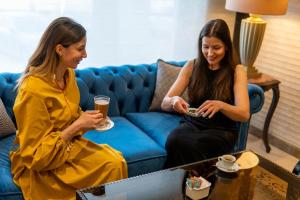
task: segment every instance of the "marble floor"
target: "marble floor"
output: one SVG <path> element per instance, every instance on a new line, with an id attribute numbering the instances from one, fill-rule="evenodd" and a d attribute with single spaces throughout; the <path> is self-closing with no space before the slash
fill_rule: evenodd
<path id="1" fill-rule="evenodd" d="M 262 139 L 255 136 L 250 133 L 249 134 L 248 136 L 247 147 L 245 148 L 250 149 L 268 159 L 279 165 L 289 171 L 292 171 L 295 165 L 298 161 L 299 160 L 295 157 L 287 153 L 272 145 L 271 146 L 271 151 L 270 153 L 266 153 L 264 145 Z"/>

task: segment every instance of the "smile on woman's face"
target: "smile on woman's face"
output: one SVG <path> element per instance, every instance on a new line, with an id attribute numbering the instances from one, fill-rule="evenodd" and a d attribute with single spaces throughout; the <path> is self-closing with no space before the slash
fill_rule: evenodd
<path id="1" fill-rule="evenodd" d="M 204 56 L 209 64 L 209 68 L 214 70 L 219 69 L 221 60 L 222 60 L 225 54 L 225 44 L 219 39 L 215 37 L 203 37 L 202 40 L 202 47 L 201 49 Z"/>
<path id="2" fill-rule="evenodd" d="M 82 59 L 87 57 L 86 48 L 86 38 L 85 36 L 82 40 L 69 46 L 65 48 L 63 48 L 63 52 L 61 58 L 61 60 L 64 66 L 68 67 L 73 68 L 75 69 Z"/>

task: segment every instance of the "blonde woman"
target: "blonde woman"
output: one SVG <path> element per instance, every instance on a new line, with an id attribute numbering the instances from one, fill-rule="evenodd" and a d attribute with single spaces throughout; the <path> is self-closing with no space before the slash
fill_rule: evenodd
<path id="1" fill-rule="evenodd" d="M 18 129 L 15 142 L 19 145 L 16 151 L 10 152 L 11 166 L 14 182 L 21 187 L 24 198 L 33 200 L 48 199 L 75 199 L 75 189 L 98 185 L 127 177 L 127 165 L 121 153 L 106 145 L 99 145 L 81 137 L 84 132 L 90 129 L 95 129 L 102 119 L 102 114 L 97 111 L 82 112 L 79 106 L 80 94 L 76 83 L 74 70 L 83 58 L 87 58 L 86 47 L 86 30 L 78 23 L 67 17 L 61 17 L 54 20 L 48 27 L 42 36 L 37 48 L 31 57 L 23 75 L 19 80 L 17 97 L 14 106 L 14 112 Z"/>

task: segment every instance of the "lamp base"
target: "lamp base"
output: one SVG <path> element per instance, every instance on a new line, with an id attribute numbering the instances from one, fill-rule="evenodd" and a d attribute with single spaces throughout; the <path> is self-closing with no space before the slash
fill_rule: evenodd
<path id="1" fill-rule="evenodd" d="M 249 67 L 248 65 L 247 70 L 247 75 L 248 79 L 253 79 L 260 78 L 262 74 L 261 75 L 261 71 L 260 73 L 254 66 Z"/>
<path id="2" fill-rule="evenodd" d="M 255 61 L 262 43 L 265 30 L 266 26 L 266 22 L 257 16 L 251 15 L 248 19 L 243 19 L 241 23 L 240 36 L 240 44 L 239 44 L 241 63 L 245 66 L 247 66 L 247 73 L 248 79 L 255 78 L 260 78 L 262 74 L 258 72 L 258 71 L 253 65 Z"/>

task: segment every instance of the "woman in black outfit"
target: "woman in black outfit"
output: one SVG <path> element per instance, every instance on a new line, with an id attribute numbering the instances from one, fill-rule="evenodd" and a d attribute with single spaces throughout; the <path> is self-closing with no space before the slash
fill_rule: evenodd
<path id="1" fill-rule="evenodd" d="M 225 21 L 218 19 L 210 21 L 205 25 L 200 33 L 198 44 L 198 58 L 187 62 L 180 72 L 179 76 L 170 89 L 164 99 L 161 106 L 164 111 L 173 111 L 184 114 L 184 116 L 179 126 L 169 134 L 166 144 L 166 149 L 168 153 L 166 167 L 171 167 L 180 165 L 217 156 L 231 152 L 238 137 L 237 121 L 247 121 L 250 115 L 249 110 L 249 100 L 247 84 L 247 76 L 243 66 L 239 65 L 235 56 L 228 26 Z M 196 111 L 199 117 L 194 117 L 186 115 L 189 108 L 197 108 Z M 180 97 L 187 87 L 190 100 L 187 102 Z"/>

